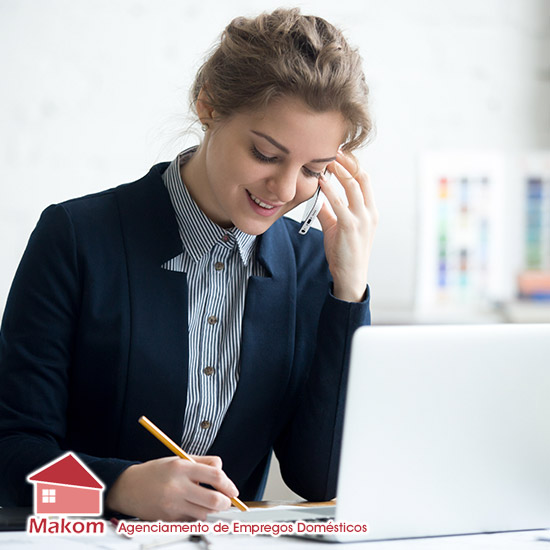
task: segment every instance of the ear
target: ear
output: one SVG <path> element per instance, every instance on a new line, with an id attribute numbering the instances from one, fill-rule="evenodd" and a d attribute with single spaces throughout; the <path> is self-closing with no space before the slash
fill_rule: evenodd
<path id="1" fill-rule="evenodd" d="M 199 93 L 196 102 L 196 109 L 201 123 L 206 124 L 210 123 L 213 119 L 215 113 L 213 108 L 210 104 L 206 93 L 203 87 Z"/>

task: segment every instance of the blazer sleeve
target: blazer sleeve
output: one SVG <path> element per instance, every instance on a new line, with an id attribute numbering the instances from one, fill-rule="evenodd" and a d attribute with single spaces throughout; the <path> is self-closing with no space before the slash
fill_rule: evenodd
<path id="1" fill-rule="evenodd" d="M 293 416 L 273 446 L 280 463 L 282 476 L 288 486 L 299 495 L 310 501 L 325 501 L 335 498 L 342 436 L 345 399 L 349 367 L 349 361 L 352 336 L 358 327 L 370 324 L 370 290 L 367 286 L 365 301 L 358 303 L 340 301 L 329 292 L 322 307 L 319 319 L 314 357 L 307 380 L 302 389 Z"/>
<path id="2" fill-rule="evenodd" d="M 26 481 L 26 476 L 35 469 L 51 461 L 64 452 L 63 443 L 67 429 L 68 395 L 71 373 L 81 297 L 81 277 L 79 272 L 76 236 L 69 214 L 63 205 L 54 205 L 45 210 L 32 234 L 14 279 L 7 302 L 0 332 L 0 505 L 29 505 L 31 501 L 31 486 Z M 131 462 L 80 455 L 102 479 L 108 487 Z"/>

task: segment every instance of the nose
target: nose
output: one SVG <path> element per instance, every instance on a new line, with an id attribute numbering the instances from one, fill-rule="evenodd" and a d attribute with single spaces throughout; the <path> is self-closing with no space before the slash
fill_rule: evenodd
<path id="1" fill-rule="evenodd" d="M 280 170 L 271 176 L 267 184 L 268 190 L 276 196 L 278 201 L 286 203 L 290 202 L 295 198 L 297 185 L 298 175 L 297 171 L 289 168 L 290 169 Z"/>

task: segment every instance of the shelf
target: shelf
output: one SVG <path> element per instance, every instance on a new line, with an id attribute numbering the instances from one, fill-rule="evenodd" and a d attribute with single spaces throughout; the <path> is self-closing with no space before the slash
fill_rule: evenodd
<path id="1" fill-rule="evenodd" d="M 507 322 L 516 323 L 550 323 L 550 301 L 535 301 L 520 300 L 509 303 L 504 306 L 504 317 Z"/>

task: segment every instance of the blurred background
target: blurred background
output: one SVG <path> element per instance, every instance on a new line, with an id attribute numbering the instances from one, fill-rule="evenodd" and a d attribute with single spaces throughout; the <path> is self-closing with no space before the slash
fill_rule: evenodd
<path id="1" fill-rule="evenodd" d="M 263 0 L 205 1 L 169 0 L 0 0 L 0 265 L 0 313 L 22 253 L 41 211 L 53 203 L 139 179 L 155 162 L 170 160 L 185 147 L 198 141 L 199 132 L 189 134 L 188 91 L 196 70 L 226 24 L 234 17 L 272 10 L 280 5 L 301 7 L 303 13 L 319 14 L 343 29 L 350 42 L 360 49 L 371 94 L 371 108 L 377 129 L 374 141 L 357 155 L 371 176 L 381 217 L 370 267 L 374 324 L 550 321 L 550 2 L 546 0 L 325 0 L 287 4 Z"/>

